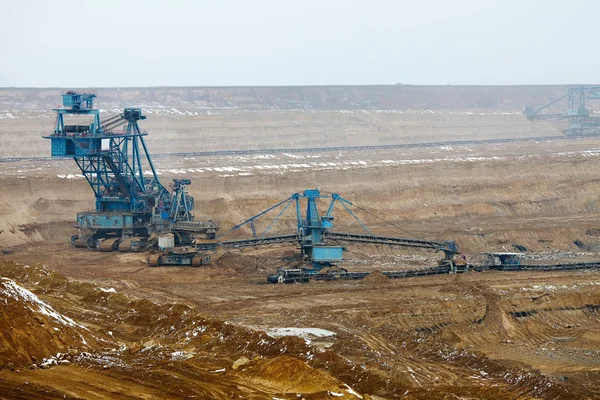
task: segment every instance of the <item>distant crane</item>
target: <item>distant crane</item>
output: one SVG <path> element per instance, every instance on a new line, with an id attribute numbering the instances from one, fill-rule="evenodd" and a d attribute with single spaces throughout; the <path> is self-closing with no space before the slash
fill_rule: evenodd
<path id="1" fill-rule="evenodd" d="M 524 113 L 530 121 L 539 120 L 568 120 L 568 127 L 561 132 L 568 136 L 595 136 L 600 135 L 600 117 L 594 117 L 588 107 L 589 102 L 595 100 L 600 100 L 600 86 L 570 86 L 568 90 L 567 94 L 537 109 L 530 107 L 525 108 Z M 567 99 L 567 107 L 566 111 L 560 112 L 547 112 L 549 108 L 564 99 Z"/>

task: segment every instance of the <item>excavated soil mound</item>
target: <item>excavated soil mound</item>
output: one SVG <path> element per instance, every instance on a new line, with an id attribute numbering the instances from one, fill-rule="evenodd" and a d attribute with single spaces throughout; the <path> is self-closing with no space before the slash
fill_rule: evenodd
<path id="1" fill-rule="evenodd" d="M 361 281 L 361 283 L 370 284 L 384 284 L 389 282 L 389 278 L 381 273 L 380 271 L 375 271 L 371 273 L 366 277 L 366 278 Z"/>
<path id="2" fill-rule="evenodd" d="M 252 381 L 256 383 L 284 393 L 313 393 L 331 391 L 343 391 L 344 385 L 330 375 L 326 373 L 311 367 L 299 359 L 288 356 L 279 356 L 272 359 L 261 359 L 240 368 L 241 370 L 240 374 L 248 378 Z"/>
<path id="3" fill-rule="evenodd" d="M 219 268 L 226 268 L 236 272 L 245 272 L 250 273 L 257 272 L 259 268 L 260 264 L 258 257 L 247 256 L 243 254 L 238 250 L 232 250 L 226 252 L 219 257 L 215 262 L 215 266 Z"/>
<path id="4" fill-rule="evenodd" d="M 86 349 L 97 344 L 97 339 L 88 329 L 58 312 L 51 306 L 38 298 L 35 294 L 19 285 L 13 280 L 6 278 L 0 278 L 0 303 L 4 303 L 0 309 L 0 369 L 4 367 L 11 369 L 40 363 L 44 365 L 44 360 L 54 356 L 60 352 L 68 352 L 75 353 L 82 349 Z"/>

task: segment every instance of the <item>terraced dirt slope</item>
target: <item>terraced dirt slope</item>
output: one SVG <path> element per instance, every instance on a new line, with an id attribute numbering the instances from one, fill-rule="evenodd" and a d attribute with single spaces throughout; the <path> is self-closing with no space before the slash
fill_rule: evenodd
<path id="1" fill-rule="evenodd" d="M 349 146 L 428 142 L 444 140 L 462 140 L 559 135 L 564 123 L 546 122 L 532 124 L 522 115 L 524 107 L 543 105 L 563 95 L 566 88 L 560 86 L 510 87 L 440 86 L 389 86 L 325 87 L 212 88 L 146 88 L 98 89 L 96 105 L 106 118 L 121 112 L 124 107 L 141 106 L 149 118 L 141 125 L 151 133 L 148 139 L 154 154 L 177 152 L 278 148 L 304 148 L 330 146 Z M 0 149 L 0 158 L 15 157 L 39 157 L 48 155 L 48 143 L 38 140 L 42 133 L 53 131 L 55 114 L 50 109 L 59 106 L 64 89 L 0 89 L 0 132 L 5 146 Z"/>

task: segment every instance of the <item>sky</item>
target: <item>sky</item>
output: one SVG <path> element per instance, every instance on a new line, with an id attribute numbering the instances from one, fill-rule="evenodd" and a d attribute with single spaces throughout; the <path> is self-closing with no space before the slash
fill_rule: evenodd
<path id="1" fill-rule="evenodd" d="M 0 0 L 0 87 L 135 87 L 158 86 L 252 86 L 275 85 L 458 84 L 493 85 L 520 84 L 600 84 L 600 54 L 598 50 L 597 23 L 600 12 L 600 1 L 590 0 L 303 0 L 143 0 L 77 0 Z"/>

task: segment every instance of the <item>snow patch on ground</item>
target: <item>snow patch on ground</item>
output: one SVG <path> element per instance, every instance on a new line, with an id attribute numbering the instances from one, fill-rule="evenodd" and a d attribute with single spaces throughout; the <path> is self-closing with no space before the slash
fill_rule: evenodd
<path id="1" fill-rule="evenodd" d="M 1 278 L 0 285 L 0 295 L 13 298 L 19 301 L 30 304 L 28 308 L 32 311 L 41 313 L 52 318 L 58 322 L 64 325 L 81 328 L 87 330 L 87 328 L 77 323 L 70 318 L 62 315 L 55 310 L 49 305 L 41 300 L 34 294 L 28 290 L 16 284 L 13 280 L 6 278 Z"/>
<path id="2" fill-rule="evenodd" d="M 194 353 L 183 351 L 176 351 L 172 353 L 171 354 L 171 358 L 173 361 L 186 360 L 193 357 L 194 355 Z"/>
<path id="3" fill-rule="evenodd" d="M 65 175 L 60 174 L 56 176 L 60 179 L 69 179 L 80 178 L 84 178 L 84 176 L 80 174 L 75 175 L 71 174 Z M 20 171 L 23 172 L 29 172 L 27 171 Z M 19 172 L 18 170 L 17 172 Z"/>
<path id="4" fill-rule="evenodd" d="M 549 285 L 551 284 L 534 285 L 530 287 L 523 287 L 519 289 L 522 291 L 548 291 L 552 292 L 557 291 L 576 290 L 583 287 L 600 285 L 600 282 L 591 281 L 589 282 L 582 282 L 569 285 Z"/>
<path id="5" fill-rule="evenodd" d="M 346 390 L 348 393 L 357 397 L 360 399 L 363 399 L 363 396 L 362 396 L 351 388 L 351 387 L 346 384 L 343 384 L 346 386 Z"/>
<path id="6" fill-rule="evenodd" d="M 300 337 L 306 340 L 311 340 L 311 339 L 334 336 L 336 332 L 329 331 L 324 329 L 316 328 L 309 328 L 289 327 L 284 328 L 276 328 L 268 329 L 266 332 L 269 336 L 274 337 L 291 336 L 295 336 Z"/>

